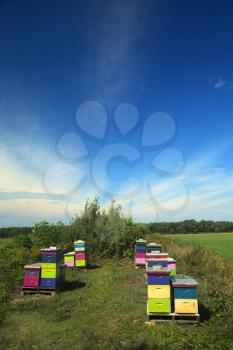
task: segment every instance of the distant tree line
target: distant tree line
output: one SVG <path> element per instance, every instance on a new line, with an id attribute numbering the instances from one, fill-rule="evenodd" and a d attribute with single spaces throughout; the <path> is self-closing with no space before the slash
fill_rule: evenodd
<path id="1" fill-rule="evenodd" d="M 200 233 L 217 232 L 215 233 L 222 232 L 233 232 L 233 222 L 229 221 L 221 221 L 203 220 L 199 221 L 193 220 L 183 220 L 185 221 L 173 222 L 157 222 L 149 223 L 148 226 L 150 232 L 155 232 L 163 234 L 188 233 Z"/>
<path id="2" fill-rule="evenodd" d="M 32 227 L 2 227 L 4 228 L 0 228 L 0 238 L 9 238 L 14 237 L 21 234 L 30 234 L 32 231 Z"/>

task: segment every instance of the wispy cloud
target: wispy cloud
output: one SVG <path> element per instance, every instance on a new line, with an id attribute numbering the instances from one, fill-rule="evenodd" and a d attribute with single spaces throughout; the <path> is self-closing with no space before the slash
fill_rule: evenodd
<path id="1" fill-rule="evenodd" d="M 222 76 L 220 76 L 218 80 L 214 82 L 214 88 L 219 89 L 226 85 L 227 85 L 227 81 L 224 80 Z"/>
<path id="2" fill-rule="evenodd" d="M 151 191 L 159 206 L 167 210 L 161 213 L 158 206 L 154 205 L 145 190 L 135 197 L 130 209 L 133 217 L 140 221 L 165 220 L 171 221 L 181 220 L 189 218 L 202 219 L 214 219 L 218 220 L 229 219 L 233 219 L 232 211 L 233 197 L 233 169 L 218 167 L 219 160 L 223 157 L 225 152 L 231 147 L 231 143 L 224 143 L 218 146 L 216 151 L 211 149 L 199 151 L 193 159 L 188 162 L 182 174 L 175 178 L 163 178 L 160 180 L 156 177 L 154 181 L 150 177 Z M 187 200 L 188 195 L 188 203 L 183 210 L 176 212 Z M 129 203 L 122 202 L 125 211 L 129 210 Z M 168 211 L 173 211 L 174 215 L 170 215 Z"/>
<path id="3" fill-rule="evenodd" d="M 134 51 L 138 40 L 143 34 L 144 27 L 147 16 L 147 6 L 140 1 L 136 0 L 134 1 L 119 1 L 113 2 L 105 1 L 105 10 L 103 16 L 97 18 L 97 22 L 94 27 L 90 26 L 87 32 L 89 46 L 90 56 L 95 58 L 95 65 L 96 95 L 103 100 L 111 101 L 126 90 L 133 81 L 137 70 L 134 65 L 138 59 L 139 55 L 136 56 Z"/>

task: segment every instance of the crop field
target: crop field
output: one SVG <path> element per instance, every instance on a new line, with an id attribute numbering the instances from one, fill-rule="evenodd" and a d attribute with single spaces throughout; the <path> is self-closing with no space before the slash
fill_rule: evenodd
<path id="1" fill-rule="evenodd" d="M 208 234 L 182 234 L 170 235 L 170 237 L 174 237 L 183 243 L 189 243 L 196 244 L 207 247 L 208 248 L 214 251 L 221 256 L 226 258 L 228 259 L 232 259 L 233 257 L 233 233 L 210 233 Z"/>

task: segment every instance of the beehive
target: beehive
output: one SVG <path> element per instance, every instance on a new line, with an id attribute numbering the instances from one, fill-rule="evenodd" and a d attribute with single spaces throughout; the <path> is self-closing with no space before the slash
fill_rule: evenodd
<path id="1" fill-rule="evenodd" d="M 171 296 L 170 277 L 168 269 L 160 266 L 151 268 L 147 268 L 146 272 L 147 276 L 148 291 L 147 312 L 150 313 L 171 313 Z"/>
<path id="2" fill-rule="evenodd" d="M 170 272 L 170 276 L 173 277 L 176 275 L 176 260 L 172 258 L 168 258 L 168 264 L 167 266 Z"/>
<path id="3" fill-rule="evenodd" d="M 44 288 L 48 288 L 55 289 L 59 287 L 60 281 L 60 276 L 61 254 L 61 248 L 51 247 L 47 248 L 41 249 L 41 255 L 42 259 L 41 268 L 41 275 L 40 286 Z"/>
<path id="4" fill-rule="evenodd" d="M 146 253 L 146 264 L 147 268 L 153 268 L 155 266 L 168 267 L 168 253 Z"/>
<path id="5" fill-rule="evenodd" d="M 40 283 L 41 269 L 41 264 L 39 263 L 35 263 L 33 264 L 32 264 L 24 266 L 24 275 L 23 286 L 26 287 L 39 287 Z"/>
<path id="6" fill-rule="evenodd" d="M 75 266 L 78 267 L 86 267 L 87 265 L 87 257 L 86 252 L 85 241 L 79 240 L 75 242 L 74 241 L 75 253 Z"/>
<path id="7" fill-rule="evenodd" d="M 135 265 L 138 266 L 145 266 L 146 261 L 145 256 L 146 258 L 146 240 L 142 239 L 138 239 L 137 241 L 136 239 L 135 250 Z"/>
<path id="8" fill-rule="evenodd" d="M 146 252 L 149 253 L 160 253 L 162 248 L 161 244 L 154 243 L 150 243 L 148 244 L 147 244 L 146 248 Z"/>
<path id="9" fill-rule="evenodd" d="M 176 277 L 172 278 L 172 290 L 174 301 L 174 313 L 189 314 L 196 314 L 198 313 L 198 309 L 197 288 L 198 284 L 196 280 L 189 276 L 177 275 Z"/>
<path id="10" fill-rule="evenodd" d="M 64 255 L 64 264 L 69 267 L 74 267 L 75 265 L 75 252 L 70 252 L 65 254 Z"/>

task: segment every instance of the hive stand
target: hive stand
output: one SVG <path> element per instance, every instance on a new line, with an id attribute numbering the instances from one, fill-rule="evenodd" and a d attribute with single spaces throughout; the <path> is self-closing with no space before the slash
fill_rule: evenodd
<path id="1" fill-rule="evenodd" d="M 164 322 L 172 321 L 176 321 L 180 323 L 195 324 L 199 324 L 200 320 L 200 315 L 198 314 L 181 314 L 173 313 L 167 314 L 161 313 L 147 313 L 147 318 L 151 323 Z"/>
<path id="2" fill-rule="evenodd" d="M 36 287 L 38 288 L 28 287 L 22 287 L 21 295 L 23 296 L 27 295 L 36 294 L 40 294 L 54 296 L 58 291 L 58 289 L 46 288 Z"/>

